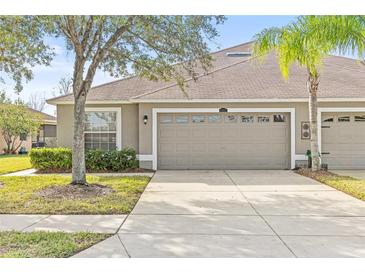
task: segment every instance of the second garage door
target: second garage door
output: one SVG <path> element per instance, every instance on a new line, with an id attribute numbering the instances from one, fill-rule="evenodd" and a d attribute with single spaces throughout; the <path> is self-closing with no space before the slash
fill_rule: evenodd
<path id="1" fill-rule="evenodd" d="M 322 162 L 328 164 L 329 169 L 365 169 L 365 117 L 364 113 L 328 113 L 323 114 L 322 123 Z"/>
<path id="2" fill-rule="evenodd" d="M 216 114 L 208 113 L 172 114 L 165 113 L 158 116 L 158 169 L 290 169 L 290 115 L 286 113 L 220 113 Z"/>

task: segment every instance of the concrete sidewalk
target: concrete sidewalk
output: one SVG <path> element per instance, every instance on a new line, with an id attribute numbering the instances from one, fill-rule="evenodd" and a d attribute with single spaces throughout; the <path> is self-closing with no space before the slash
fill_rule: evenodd
<path id="1" fill-rule="evenodd" d="M 7 231 L 12 230 L 26 232 L 36 231 L 79 232 L 85 232 L 85 231 L 98 233 L 115 234 L 123 223 L 127 215 L 16 215 L 4 214 L 0 216 L 0 231 Z"/>

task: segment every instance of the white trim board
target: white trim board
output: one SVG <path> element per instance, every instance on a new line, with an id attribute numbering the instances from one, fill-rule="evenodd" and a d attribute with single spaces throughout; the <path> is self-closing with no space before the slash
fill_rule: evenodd
<path id="1" fill-rule="evenodd" d="M 152 162 L 152 169 L 157 170 L 157 117 L 158 113 L 215 113 L 219 113 L 219 108 L 152 108 Z M 295 152 L 296 150 L 295 146 L 296 144 L 295 124 L 296 120 L 295 113 L 295 108 L 227 108 L 227 112 L 250 113 L 260 113 L 279 112 L 283 112 L 290 113 L 290 127 L 291 133 L 290 137 L 291 145 L 290 143 L 291 153 L 291 169 L 295 168 L 295 164 L 296 156 Z"/>
<path id="2" fill-rule="evenodd" d="M 137 159 L 140 161 L 153 161 L 153 155 L 151 154 L 137 154 Z"/>
<path id="3" fill-rule="evenodd" d="M 130 99 L 109 101 L 111 100 L 87 100 L 86 104 L 90 105 L 107 104 L 112 105 L 119 104 L 151 103 L 286 103 L 290 102 L 294 103 L 297 102 L 308 102 L 309 98 L 274 98 L 240 99 L 136 99 L 132 98 Z M 318 102 L 365 102 L 365 98 L 318 98 Z M 71 100 L 67 100 L 53 101 L 58 99 L 48 99 L 47 103 L 51 105 L 73 105 L 75 101 Z"/>
<path id="4" fill-rule="evenodd" d="M 321 107 L 317 109 L 317 116 L 318 136 L 318 149 L 320 153 L 322 153 L 322 149 L 321 151 L 322 145 L 322 113 L 325 112 L 341 113 L 342 112 L 355 112 L 353 113 L 360 112 L 365 112 L 365 107 Z"/>
<path id="5" fill-rule="evenodd" d="M 120 107 L 86 107 L 85 110 L 85 112 L 89 112 L 106 111 L 117 112 L 117 117 L 116 124 L 117 122 L 116 129 L 116 143 L 117 149 L 122 149 L 122 108 Z"/>

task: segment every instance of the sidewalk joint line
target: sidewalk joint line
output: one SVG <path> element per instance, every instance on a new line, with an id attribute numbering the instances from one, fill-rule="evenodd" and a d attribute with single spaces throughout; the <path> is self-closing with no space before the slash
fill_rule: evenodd
<path id="1" fill-rule="evenodd" d="M 29 228 L 35 225 L 48 218 L 52 216 L 53 215 L 48 215 L 44 217 L 31 224 L 20 230 L 21 231 L 23 232 L 24 231 L 28 228 Z"/>

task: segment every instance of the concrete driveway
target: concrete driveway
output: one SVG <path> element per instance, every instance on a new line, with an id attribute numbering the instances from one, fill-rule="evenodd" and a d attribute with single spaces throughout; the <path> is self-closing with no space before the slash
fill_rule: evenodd
<path id="1" fill-rule="evenodd" d="M 344 176 L 348 176 L 353 177 L 359 179 L 365 180 L 365 170 L 330 170 L 334 173 Z"/>
<path id="2" fill-rule="evenodd" d="M 126 219 L 116 236 L 80 254 L 80 256 L 91 257 L 107 256 L 116 257 L 365 257 L 365 203 L 317 182 L 289 171 L 157 171 L 133 211 Z"/>

